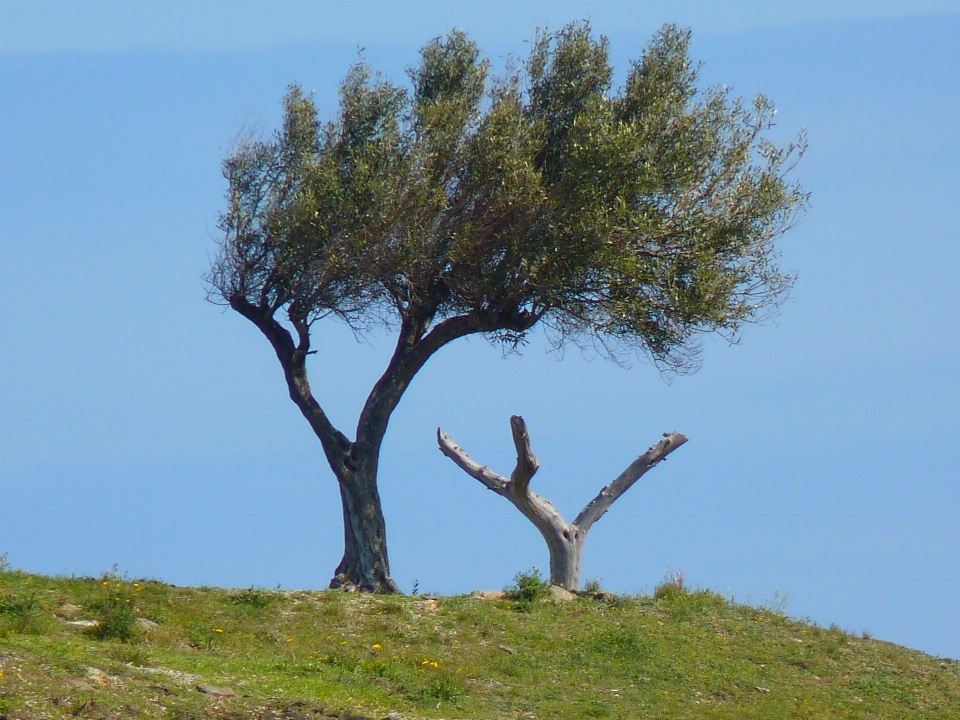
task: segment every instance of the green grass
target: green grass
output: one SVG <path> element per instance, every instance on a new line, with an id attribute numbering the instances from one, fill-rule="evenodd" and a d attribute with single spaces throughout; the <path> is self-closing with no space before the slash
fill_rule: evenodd
<path id="1" fill-rule="evenodd" d="M 176 587 L 148 580 L 50 578 L 7 570 L 0 579 L 0 718 L 162 718 L 181 720 L 210 718 L 539 718 L 543 720 L 601 718 L 960 718 L 960 665 L 887 643 L 790 619 L 776 611 L 735 604 L 721 596 L 674 585 L 651 596 L 628 597 L 601 593 L 556 605 L 530 583 L 526 597 L 518 575 L 517 600 L 483 600 L 471 597 L 384 597 L 338 592 L 293 592 Z M 100 620 L 98 628 L 67 624 L 84 620 Z"/>

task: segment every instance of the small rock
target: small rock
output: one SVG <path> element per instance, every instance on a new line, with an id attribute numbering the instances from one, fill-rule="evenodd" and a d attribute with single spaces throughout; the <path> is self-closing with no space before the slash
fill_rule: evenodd
<path id="1" fill-rule="evenodd" d="M 506 595 L 500 591 L 488 591 L 476 590 L 471 593 L 471 596 L 479 599 L 490 600 L 502 600 Z"/>
<path id="2" fill-rule="evenodd" d="M 67 622 L 67 625 L 80 628 L 89 628 L 98 627 L 100 623 L 96 620 L 77 620 Z"/>
<path id="3" fill-rule="evenodd" d="M 429 599 L 419 604 L 420 609 L 428 611 L 435 611 L 438 609 L 438 605 L 437 601 L 433 599 Z"/>
<path id="4" fill-rule="evenodd" d="M 107 686 L 109 682 L 105 673 L 100 669 L 93 667 L 88 667 L 86 670 L 87 679 L 88 678 L 101 686 Z"/>
<path id="5" fill-rule="evenodd" d="M 756 686 L 755 688 L 758 692 L 763 693 L 768 693 L 771 691 L 767 688 L 761 687 L 760 686 Z"/>
<path id="6" fill-rule="evenodd" d="M 93 690 L 95 687 L 82 678 L 69 678 L 64 681 L 68 687 L 77 690 Z"/>
<path id="7" fill-rule="evenodd" d="M 82 608 L 78 605 L 70 603 L 66 603 L 57 610 L 57 614 L 66 618 L 74 617 L 82 611 Z"/>
<path id="8" fill-rule="evenodd" d="M 551 585 L 549 589 L 549 593 L 553 600 L 557 602 L 568 602 L 576 599 L 578 597 L 562 587 Z"/>
<path id="9" fill-rule="evenodd" d="M 506 645 L 498 645 L 498 649 L 502 650 L 508 654 L 513 655 L 517 653 L 515 649 Z"/>
<path id="10" fill-rule="evenodd" d="M 215 697 L 235 697 L 236 693 L 232 689 L 226 688 L 220 688 L 209 686 L 205 686 L 197 685 L 196 688 L 199 692 Z"/>
<path id="11" fill-rule="evenodd" d="M 155 629 L 158 627 L 158 623 L 147 618 L 137 617 L 136 619 L 136 623 L 141 630 L 150 631 Z"/>

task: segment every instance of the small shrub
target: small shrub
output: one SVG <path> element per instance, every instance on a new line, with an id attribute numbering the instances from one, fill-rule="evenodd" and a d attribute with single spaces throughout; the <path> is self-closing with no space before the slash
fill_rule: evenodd
<path id="1" fill-rule="evenodd" d="M 250 589 L 241 591 L 228 597 L 231 605 L 258 610 L 266 609 L 271 603 L 273 598 L 269 595 L 252 587 Z"/>
<path id="2" fill-rule="evenodd" d="M 132 640 L 137 633 L 138 627 L 136 621 L 136 603 L 140 593 L 140 584 L 124 582 L 116 571 L 102 575 L 99 581 L 98 597 L 89 607 L 98 624 L 88 630 L 89 634 L 100 640 L 116 639 L 125 642 Z"/>
<path id="3" fill-rule="evenodd" d="M 16 594 L 0 594 L 0 633 L 4 634 L 8 632 L 41 634 L 45 628 L 44 617 L 35 595 L 18 593 Z"/>
<path id="4" fill-rule="evenodd" d="M 444 671 L 440 671 L 426 690 L 426 696 L 433 700 L 443 702 L 454 703 L 465 695 L 466 689 L 462 680 L 455 675 Z"/>
<path id="5" fill-rule="evenodd" d="M 600 578 L 596 578 L 587 582 L 586 583 L 582 592 L 586 595 L 600 595 L 603 591 L 600 582 Z"/>
<path id="6" fill-rule="evenodd" d="M 186 627 L 186 635 L 190 645 L 199 649 L 209 650 L 213 648 L 218 641 L 223 637 L 225 631 L 221 628 L 215 627 L 201 620 L 195 620 Z M 262 638 L 267 641 L 275 641 L 272 635 L 268 635 Z"/>
<path id="7" fill-rule="evenodd" d="M 665 600 L 669 601 L 683 596 L 688 594 L 684 584 L 684 579 L 682 571 L 672 573 L 668 570 L 665 576 L 664 581 L 655 588 L 654 595 L 654 600 Z"/>
<path id="8" fill-rule="evenodd" d="M 549 593 L 550 585 L 541 575 L 539 568 L 535 568 L 529 572 L 519 572 L 514 579 L 514 584 L 504 589 L 505 597 L 516 603 L 517 608 L 523 611 L 528 611 L 535 602 L 546 597 Z"/>

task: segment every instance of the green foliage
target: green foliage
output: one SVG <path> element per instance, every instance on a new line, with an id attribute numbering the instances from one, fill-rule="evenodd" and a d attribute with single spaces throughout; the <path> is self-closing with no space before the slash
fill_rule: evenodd
<path id="1" fill-rule="evenodd" d="M 529 611 L 533 604 L 549 595 L 550 583 L 542 577 L 539 568 L 533 568 L 530 572 L 519 572 L 514 579 L 514 584 L 505 588 L 504 591 L 506 598 L 516 603 L 516 607 L 522 611 Z"/>
<path id="2" fill-rule="evenodd" d="M 514 348 L 541 321 L 558 347 L 568 341 L 600 347 L 613 358 L 644 352 L 664 369 L 683 370 L 695 367 L 698 335 L 719 330 L 733 338 L 744 322 L 761 320 L 784 296 L 792 280 L 777 270 L 773 242 L 792 225 L 807 196 L 784 177 L 804 147 L 803 139 L 781 148 L 763 137 L 773 121 L 774 107 L 760 95 L 749 107 L 722 88 L 698 88 L 697 67 L 689 58 L 689 32 L 666 24 L 630 68 L 625 85 L 612 91 L 607 39 L 596 39 L 586 22 L 536 36 L 526 63 L 495 79 L 475 43 L 459 30 L 431 41 L 421 51 L 420 63 L 409 71 L 412 89 L 395 86 L 361 62 L 349 71 L 340 88 L 340 109 L 335 119 L 321 124 L 313 100 L 292 86 L 284 101 L 284 125 L 273 140 L 244 139 L 223 165 L 229 188 L 220 253 L 208 277 L 212 297 L 254 318 L 272 317 L 282 307 L 297 329 L 306 330 L 312 320 L 332 314 L 359 330 L 380 322 L 409 329 L 415 344 L 432 324 L 456 318 L 443 341 L 476 332 Z"/>

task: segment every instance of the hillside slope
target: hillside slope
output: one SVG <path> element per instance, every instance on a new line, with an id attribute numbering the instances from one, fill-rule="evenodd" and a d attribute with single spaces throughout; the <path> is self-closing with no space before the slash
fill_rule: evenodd
<path id="1" fill-rule="evenodd" d="M 623 597 L 603 594 L 560 604 L 548 600 L 529 603 L 471 597 L 383 597 L 339 592 L 299 592 L 176 587 L 153 581 L 130 581 L 114 576 L 79 579 L 51 578 L 10 571 L 0 574 L 0 718 L 164 718 L 181 720 L 207 718 L 542 718 L 960 718 L 960 664 L 883 642 L 790 619 L 779 613 L 736 604 L 712 593 L 662 585 L 655 596 Z"/>

